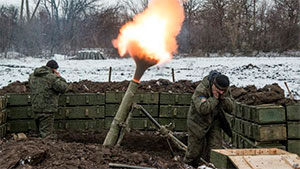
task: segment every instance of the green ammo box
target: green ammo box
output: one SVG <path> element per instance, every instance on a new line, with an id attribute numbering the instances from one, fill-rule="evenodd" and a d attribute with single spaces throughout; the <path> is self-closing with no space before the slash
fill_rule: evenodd
<path id="1" fill-rule="evenodd" d="M 88 131 L 102 131 L 104 128 L 104 119 L 98 119 L 96 120 L 58 120 L 54 122 L 54 127 L 57 129 L 65 130 L 76 131 L 81 131 L 79 132 Z"/>
<path id="2" fill-rule="evenodd" d="M 110 117 L 114 117 L 116 114 L 120 105 L 121 104 L 106 104 L 105 107 L 105 116 Z M 158 117 L 158 105 L 142 105 L 150 114 L 153 117 Z M 144 113 L 141 111 L 137 109 L 134 109 L 133 112 L 132 116 L 135 117 L 145 117 Z"/>
<path id="3" fill-rule="evenodd" d="M 159 93 L 153 92 L 150 92 L 146 93 L 136 93 L 134 96 L 133 101 L 134 103 L 143 104 L 158 104 L 159 102 Z M 106 92 L 106 103 L 121 103 L 122 99 L 125 94 L 125 92 L 117 92 L 110 91 Z"/>
<path id="4" fill-rule="evenodd" d="M 263 125 L 254 124 L 251 129 L 251 131 L 252 129 L 250 138 L 251 137 L 258 141 L 266 141 L 285 140 L 287 139 L 286 126 L 285 124 L 266 125 Z"/>
<path id="5" fill-rule="evenodd" d="M 79 106 L 96 105 L 104 105 L 105 103 L 105 94 L 103 93 L 85 93 L 73 94 L 67 93 L 69 94 L 64 94 L 59 97 L 59 106 Z"/>
<path id="6" fill-rule="evenodd" d="M 6 101 L 7 103 L 6 97 L 2 96 L 0 96 L 0 111 L 6 108 Z"/>
<path id="7" fill-rule="evenodd" d="M 35 116 L 34 112 L 32 111 L 32 107 L 30 106 L 15 106 L 13 107 L 9 107 L 7 108 L 8 114 L 8 119 L 33 119 Z"/>
<path id="8" fill-rule="evenodd" d="M 300 155 L 300 140 L 288 140 L 287 143 L 288 141 L 287 145 L 288 143 L 287 147 L 288 145 L 288 151 L 292 153 L 298 154 L 299 157 Z"/>
<path id="9" fill-rule="evenodd" d="M 0 139 L 4 137 L 6 135 L 7 129 L 6 124 L 2 124 L 1 126 L 0 124 Z"/>
<path id="10" fill-rule="evenodd" d="M 55 119 L 93 119 L 104 118 L 105 116 L 105 107 L 103 106 L 77 106 L 75 107 L 59 107 L 59 109 L 57 113 L 55 113 Z"/>
<path id="11" fill-rule="evenodd" d="M 7 107 L 12 106 L 26 106 L 31 105 L 31 94 L 29 93 L 15 94 L 17 93 L 9 93 L 5 95 L 5 96 L 7 100 Z"/>
<path id="12" fill-rule="evenodd" d="M 192 94 L 190 93 L 185 93 L 181 94 L 177 93 L 170 93 L 162 92 L 164 93 L 160 93 L 160 104 L 175 105 L 190 105 L 191 101 Z"/>
<path id="13" fill-rule="evenodd" d="M 291 138 L 300 139 L 300 122 L 292 122 L 290 121 L 287 123 L 288 127 L 287 125 L 288 133 L 288 138 Z"/>
<path id="14" fill-rule="evenodd" d="M 3 124 L 5 124 L 7 120 L 7 113 L 8 115 L 7 110 L 0 110 L 0 125 Z"/>
<path id="15" fill-rule="evenodd" d="M 296 103 L 298 104 L 291 104 L 286 106 L 287 116 L 287 120 L 289 120 L 294 121 L 292 120 L 299 121 L 300 119 L 300 103 Z"/>
<path id="16" fill-rule="evenodd" d="M 245 119 L 261 124 L 265 124 L 270 123 L 268 124 L 275 123 L 284 123 L 286 120 L 285 110 L 283 106 L 277 105 L 265 104 L 267 105 L 251 106 L 247 105 L 243 105 L 244 117 Z"/>
<path id="17" fill-rule="evenodd" d="M 175 118 L 187 118 L 187 115 L 189 110 L 189 106 L 182 106 L 166 105 L 161 105 L 160 108 L 160 112 L 159 117 L 168 118 L 166 117 Z"/>
<path id="18" fill-rule="evenodd" d="M 7 124 L 8 124 L 7 129 L 8 132 L 11 133 L 27 132 L 32 131 L 37 131 L 37 127 L 34 120 L 15 120 L 11 121 L 8 121 Z"/>

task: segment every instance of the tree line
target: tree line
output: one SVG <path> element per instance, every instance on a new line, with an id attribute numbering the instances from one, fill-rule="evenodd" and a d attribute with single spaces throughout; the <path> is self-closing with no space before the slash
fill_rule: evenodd
<path id="1" fill-rule="evenodd" d="M 113 48 L 111 41 L 118 36 L 120 27 L 125 23 L 132 20 L 133 16 L 142 11 L 147 7 L 149 0 L 123 0 L 113 5 L 108 5 L 100 0 L 35 0 L 35 8 L 31 12 L 28 7 L 28 0 L 22 0 L 21 6 L 6 6 L 2 5 L 0 8 L 0 53 L 12 50 L 31 56 L 38 55 L 51 55 L 55 53 L 71 54 L 83 48 Z M 182 1 L 185 12 L 185 19 L 180 33 L 177 38 L 179 47 L 178 51 L 184 53 L 192 53 L 197 54 L 201 53 L 224 52 L 236 53 L 241 52 L 246 54 L 255 51 L 272 52 L 281 52 L 289 50 L 298 50 L 300 47 L 300 0 L 263 0 L 185 0 Z"/>

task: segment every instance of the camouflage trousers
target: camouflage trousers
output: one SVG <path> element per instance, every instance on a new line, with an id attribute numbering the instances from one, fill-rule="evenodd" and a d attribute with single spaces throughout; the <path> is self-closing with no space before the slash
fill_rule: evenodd
<path id="1" fill-rule="evenodd" d="M 48 137 L 52 139 L 56 139 L 57 137 L 56 132 L 55 134 L 54 123 L 54 113 L 35 113 L 35 120 L 39 133 L 42 138 Z"/>
<path id="2" fill-rule="evenodd" d="M 213 122 L 210 128 L 204 136 L 205 137 L 201 138 L 198 137 L 188 130 L 188 147 L 186 153 L 185 152 L 184 162 L 196 168 L 203 163 L 200 159 L 201 158 L 208 162 L 210 162 L 210 153 L 211 149 L 218 149 L 222 148 L 222 141 L 220 124 L 216 121 L 214 122 Z"/>

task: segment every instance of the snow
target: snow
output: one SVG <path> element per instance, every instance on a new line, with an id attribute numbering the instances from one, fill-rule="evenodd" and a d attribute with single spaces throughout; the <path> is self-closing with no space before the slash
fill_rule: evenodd
<path id="1" fill-rule="evenodd" d="M 149 68 L 142 77 L 142 81 L 155 80 L 162 78 L 172 81 L 172 68 L 175 70 L 175 80 L 186 80 L 199 81 L 212 70 L 217 70 L 230 77 L 231 84 L 241 87 L 249 85 L 254 85 L 259 88 L 269 84 L 277 83 L 285 90 L 286 96 L 288 92 L 284 84 L 285 81 L 296 98 L 300 99 L 300 57 L 220 57 L 198 58 L 184 58 L 176 57 L 168 63 L 164 65 L 156 66 Z M 129 58 L 116 59 L 98 60 L 65 60 L 66 57 L 62 55 L 55 55 L 55 59 L 57 59 L 60 68 L 58 69 L 62 76 L 69 82 L 73 82 L 83 80 L 88 80 L 100 82 L 104 82 L 108 81 L 109 67 L 112 67 L 112 81 L 116 81 L 131 80 L 134 74 L 135 66 L 133 59 Z M 34 68 L 42 66 L 46 64 L 47 60 L 27 57 L 28 58 L 14 59 L 0 59 L 0 88 L 5 86 L 14 81 L 27 81 L 29 74 L 33 72 Z"/>

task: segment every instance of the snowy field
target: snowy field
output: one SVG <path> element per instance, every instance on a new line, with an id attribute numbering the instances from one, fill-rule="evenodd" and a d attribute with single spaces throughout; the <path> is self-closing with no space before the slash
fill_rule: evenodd
<path id="1" fill-rule="evenodd" d="M 142 79 L 146 81 L 151 80 L 160 79 L 160 78 L 172 81 L 172 67 L 175 71 L 175 80 L 186 80 L 199 81 L 212 70 L 217 70 L 230 77 L 231 84 L 241 87 L 249 85 L 254 85 L 259 88 L 268 84 L 277 83 L 284 89 L 286 96 L 288 92 L 283 82 L 287 82 L 290 89 L 296 98 L 300 100 L 300 58 L 294 57 L 216 57 L 212 58 L 177 58 L 164 65 L 152 67 L 146 71 Z M 69 82 L 79 81 L 87 79 L 92 81 L 103 82 L 108 81 L 109 67 L 112 67 L 112 81 L 117 81 L 130 80 L 133 76 L 135 68 L 135 64 L 132 58 L 120 59 L 96 60 L 64 60 L 63 57 L 57 57 L 60 55 L 55 55 L 60 67 L 59 71 L 64 78 Z M 39 67 L 46 64 L 47 60 L 43 59 L 27 58 L 23 58 L 19 59 L 0 59 L 0 88 L 5 86 L 14 81 L 27 81 L 29 74 L 33 72 L 34 68 Z"/>

